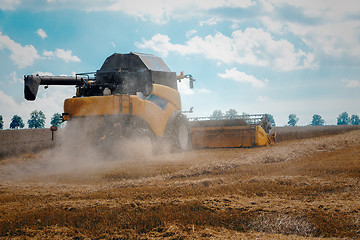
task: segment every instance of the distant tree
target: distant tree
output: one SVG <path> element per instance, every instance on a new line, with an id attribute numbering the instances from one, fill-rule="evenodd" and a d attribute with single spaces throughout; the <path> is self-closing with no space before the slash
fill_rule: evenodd
<path id="1" fill-rule="evenodd" d="M 227 118 L 235 118 L 238 114 L 236 110 L 234 109 L 228 109 L 230 110 L 226 111 L 225 116 Z"/>
<path id="2" fill-rule="evenodd" d="M 267 117 L 272 126 L 276 126 L 274 118 L 271 114 L 266 114 Z"/>
<path id="3" fill-rule="evenodd" d="M 25 124 L 24 126 L 23 120 L 20 116 L 16 115 L 15 114 L 11 120 L 10 127 L 10 129 L 13 129 L 24 128 Z"/>
<path id="4" fill-rule="evenodd" d="M 311 124 L 309 125 L 314 126 L 323 126 L 325 122 L 320 115 L 316 114 L 314 114 L 312 120 Z"/>
<path id="5" fill-rule="evenodd" d="M 360 120 L 359 116 L 354 114 L 355 115 L 352 115 L 350 119 L 350 123 L 353 125 L 360 125 Z"/>
<path id="6" fill-rule="evenodd" d="M 0 129 L 3 129 L 3 126 L 4 124 L 2 115 L 0 115 Z"/>
<path id="7" fill-rule="evenodd" d="M 50 121 L 51 126 L 55 126 L 58 127 L 63 123 L 62 121 L 61 114 L 57 113 L 54 113 L 51 119 L 51 123 Z"/>
<path id="8" fill-rule="evenodd" d="M 27 121 L 29 129 L 30 128 L 44 128 L 45 126 L 45 120 L 46 118 L 43 112 L 41 111 L 34 110 L 34 111 L 30 113 L 30 119 Z"/>
<path id="9" fill-rule="evenodd" d="M 349 117 L 347 112 L 344 112 L 340 114 L 337 119 L 337 125 L 348 125 L 350 121 L 350 117 Z"/>
<path id="10" fill-rule="evenodd" d="M 297 123 L 299 119 L 299 118 L 296 117 L 296 114 L 290 114 L 289 117 L 288 125 L 291 126 L 295 126 Z"/>
<path id="11" fill-rule="evenodd" d="M 221 110 L 214 110 L 211 116 L 210 115 L 210 119 L 214 120 L 215 119 L 220 119 L 224 116 Z"/>

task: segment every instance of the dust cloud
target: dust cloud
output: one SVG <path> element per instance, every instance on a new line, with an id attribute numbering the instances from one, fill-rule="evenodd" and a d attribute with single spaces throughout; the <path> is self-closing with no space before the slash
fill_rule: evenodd
<path id="1" fill-rule="evenodd" d="M 26 159 L 16 160 L 14 159 L 7 164 L 0 166 L 0 180 L 18 180 L 44 178 L 50 178 L 68 175 L 79 178 L 83 177 L 92 176 L 126 165 L 142 168 L 147 162 L 156 161 L 156 156 L 160 153 L 154 154 L 154 140 L 147 136 L 136 135 L 127 137 L 119 137 L 115 135 L 123 129 L 116 128 L 101 118 L 95 118 L 90 119 L 81 119 L 69 121 L 65 128 L 57 132 L 56 146 L 38 154 L 33 154 Z M 163 147 L 162 153 L 166 153 L 168 148 Z"/>
<path id="2" fill-rule="evenodd" d="M 358 145 L 360 137 L 360 130 L 337 135 L 315 138 L 311 138 L 279 143 L 264 148 L 204 149 L 181 153 L 169 153 L 170 148 L 166 142 L 157 142 L 145 134 L 138 133 L 138 136 L 122 137 L 116 136 L 122 129 L 113 125 L 102 118 L 94 118 L 92 119 L 79 119 L 79 121 L 72 121 L 63 129 L 57 132 L 57 143 L 55 147 L 37 154 L 32 154 L 2 161 L 0 168 L 0 181 L 15 180 L 29 180 L 50 181 L 55 180 L 76 181 L 81 179 L 85 182 L 92 180 L 96 181 L 108 177 L 124 180 L 139 179 L 150 181 L 150 177 L 155 177 L 171 179 L 182 179 L 194 176 L 206 175 L 220 171 L 226 171 L 244 165 L 261 163 L 265 164 L 290 161 L 296 159 L 309 156 L 317 152 L 326 152 Z M 159 149 L 154 152 L 154 146 Z"/>

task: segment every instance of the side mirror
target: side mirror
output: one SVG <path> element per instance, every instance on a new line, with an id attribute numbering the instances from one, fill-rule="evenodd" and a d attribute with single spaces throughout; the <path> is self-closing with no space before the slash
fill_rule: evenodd
<path id="1" fill-rule="evenodd" d="M 193 75 L 187 74 L 189 75 L 184 76 L 189 79 L 190 90 L 191 89 L 195 88 L 194 87 L 194 84 L 192 83 L 196 80 L 191 76 Z"/>
<path id="2" fill-rule="evenodd" d="M 194 87 L 193 83 L 195 80 L 192 76 L 191 74 L 184 75 L 182 71 L 179 76 L 178 74 L 177 77 L 176 75 L 178 81 L 181 82 L 181 79 L 188 78 L 189 80 L 190 89 L 193 89 Z"/>

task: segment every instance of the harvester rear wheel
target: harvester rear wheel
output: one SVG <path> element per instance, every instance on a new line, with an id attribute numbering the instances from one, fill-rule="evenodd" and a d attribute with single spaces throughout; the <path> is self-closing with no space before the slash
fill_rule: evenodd
<path id="1" fill-rule="evenodd" d="M 174 150 L 181 151 L 186 151 L 190 149 L 191 147 L 191 133 L 189 123 L 186 117 L 182 115 L 179 115 L 175 121 L 174 126 L 173 125 L 172 137 L 173 141 L 172 142 Z"/>

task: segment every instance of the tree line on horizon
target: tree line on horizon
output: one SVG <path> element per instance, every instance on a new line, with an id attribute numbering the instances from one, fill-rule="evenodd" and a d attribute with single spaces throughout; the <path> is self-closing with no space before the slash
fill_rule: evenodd
<path id="1" fill-rule="evenodd" d="M 46 119 L 45 114 L 41 111 L 35 110 L 30 113 L 30 117 L 27 122 L 29 128 L 31 129 L 44 128 Z M 250 115 L 244 112 L 240 116 L 235 109 L 230 109 L 224 113 L 220 110 L 214 110 L 210 117 L 211 120 L 231 118 L 241 117 L 239 118 L 245 118 Z M 347 112 L 342 112 L 337 118 L 337 125 L 360 125 L 360 119 L 358 115 L 354 114 L 350 117 Z M 23 120 L 20 116 L 15 115 L 11 118 L 10 129 L 20 129 L 25 127 Z M 318 114 L 314 114 L 309 126 L 321 126 L 325 125 L 325 120 Z M 51 119 L 50 124 L 57 127 L 61 126 L 62 122 L 61 114 L 57 113 L 54 113 Z M 300 119 L 294 114 L 290 114 L 288 122 L 287 121 L 288 126 L 295 126 Z M 276 126 L 274 118 L 271 114 L 265 114 L 272 126 Z M 2 115 L 0 115 L 0 129 L 4 129 L 4 123 Z"/>
<path id="2" fill-rule="evenodd" d="M 238 117 L 242 118 L 246 118 L 249 114 L 246 113 L 238 114 L 236 110 L 234 109 L 230 109 L 224 113 L 220 110 L 214 110 L 212 114 L 210 115 L 210 119 L 214 120 L 219 119 L 234 118 Z M 358 115 L 354 114 L 350 117 L 347 112 L 342 112 L 337 118 L 337 125 L 360 125 L 360 119 Z M 310 123 L 308 124 L 311 126 L 321 126 L 325 125 L 325 120 L 318 114 L 314 114 Z M 296 126 L 296 125 L 299 120 L 299 118 L 295 115 L 297 114 L 289 114 L 289 119 L 287 123 L 288 126 Z M 276 126 L 274 118 L 272 115 L 267 113 L 266 115 L 269 121 L 272 125 L 272 126 Z"/>
<path id="3" fill-rule="evenodd" d="M 350 117 L 349 116 L 347 112 L 342 112 L 337 118 L 337 125 L 360 125 L 360 119 L 358 115 L 354 114 Z M 325 120 L 318 114 L 314 114 L 311 123 L 308 125 L 313 126 L 324 126 L 325 124 Z M 297 114 L 290 114 L 289 117 L 288 126 L 296 126 L 297 123 L 299 119 L 296 115 Z"/>
<path id="4" fill-rule="evenodd" d="M 45 123 L 46 119 L 45 114 L 41 111 L 35 110 L 30 113 L 30 116 L 27 122 L 29 130 L 30 129 L 36 129 L 45 128 Z M 25 127 L 24 121 L 23 120 L 20 116 L 16 115 L 14 115 L 11 120 L 9 128 L 12 129 L 21 129 Z M 61 114 L 57 113 L 54 113 L 52 117 L 50 122 L 51 126 L 54 126 L 59 127 L 62 123 L 62 121 Z M 2 130 L 4 127 L 4 123 L 2 115 L 0 115 L 0 129 Z"/>

